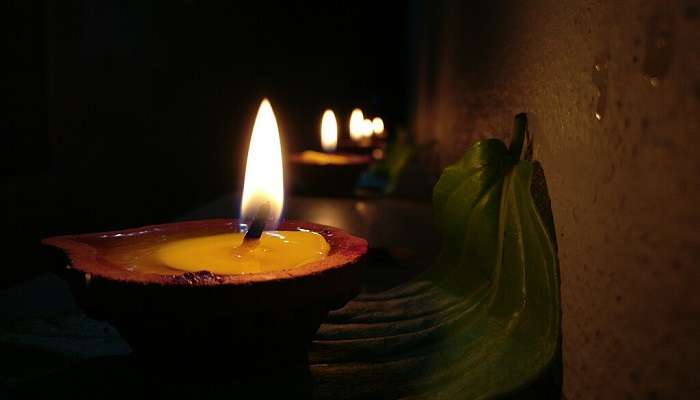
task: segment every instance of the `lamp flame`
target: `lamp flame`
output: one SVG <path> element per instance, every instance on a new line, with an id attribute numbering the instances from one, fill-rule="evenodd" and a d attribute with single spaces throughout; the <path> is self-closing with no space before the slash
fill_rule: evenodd
<path id="1" fill-rule="evenodd" d="M 384 133 L 384 129 L 385 129 L 383 120 L 379 117 L 375 117 L 372 121 L 373 129 L 374 134 L 378 135 L 382 135 Z"/>
<path id="2" fill-rule="evenodd" d="M 371 137 L 373 133 L 373 125 L 372 120 L 368 119 L 364 119 L 361 126 L 362 126 L 361 130 L 363 138 L 371 138 Z"/>
<path id="3" fill-rule="evenodd" d="M 363 124 L 364 120 L 364 116 L 362 111 L 358 107 L 352 111 L 349 124 L 349 130 L 351 139 L 357 141 L 363 139 L 364 135 Z"/>
<path id="4" fill-rule="evenodd" d="M 321 142 L 323 150 L 327 152 L 333 152 L 337 149 L 338 135 L 337 130 L 338 132 L 337 121 L 335 115 L 333 111 L 329 109 L 325 111 L 322 117 L 321 126 Z"/>
<path id="5" fill-rule="evenodd" d="M 268 99 L 263 99 L 258 110 L 251 137 L 247 158 L 240 216 L 242 222 L 250 223 L 257 213 L 260 206 L 268 202 L 270 203 L 270 216 L 266 225 L 270 229 L 274 229 L 279 221 L 284 203 L 282 156 L 278 125 L 271 105 Z"/>

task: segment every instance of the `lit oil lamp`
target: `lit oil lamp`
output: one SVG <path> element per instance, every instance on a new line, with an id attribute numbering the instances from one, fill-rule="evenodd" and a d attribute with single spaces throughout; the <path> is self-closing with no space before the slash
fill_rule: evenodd
<path id="1" fill-rule="evenodd" d="M 341 306 L 359 289 L 360 258 L 367 251 L 367 242 L 335 228 L 299 221 L 279 221 L 284 204 L 282 158 L 278 128 L 270 102 L 264 100 L 259 109 L 253 130 L 248 154 L 241 209 L 241 220 L 206 220 L 157 225 L 111 232 L 52 237 L 42 242 L 63 250 L 68 257 L 69 265 L 64 272 L 79 302 L 89 315 L 112 322 L 129 343 L 136 354 L 179 360 L 213 355 L 230 357 L 229 364 L 239 361 L 246 365 L 256 360 L 265 360 L 266 368 L 275 360 L 284 359 L 286 350 L 303 348 L 330 309 Z"/>
<path id="2" fill-rule="evenodd" d="M 375 135 L 379 137 L 383 137 L 385 133 L 385 129 L 384 122 L 381 117 L 376 117 L 372 119 L 372 126 L 374 135 Z"/>
<path id="3" fill-rule="evenodd" d="M 385 127 L 383 119 L 379 117 L 367 118 L 361 109 L 355 108 L 351 113 L 348 126 L 349 140 L 345 140 L 341 141 L 340 148 L 348 153 L 370 155 L 372 159 L 379 160 L 383 158 L 384 154 L 384 148 L 386 144 L 386 138 Z"/>
<path id="4" fill-rule="evenodd" d="M 368 166 L 371 161 L 371 157 L 362 154 L 342 153 L 337 152 L 338 144 L 338 126 L 336 117 L 332 110 L 326 110 L 322 116 L 320 130 L 321 146 L 325 152 L 308 150 L 290 157 L 293 176 L 293 184 L 295 191 L 299 193 L 321 195 L 345 195 L 351 193 L 360 175 Z"/>
<path id="5" fill-rule="evenodd" d="M 351 113 L 348 126 L 349 137 L 350 141 L 344 141 L 341 147 L 349 152 L 365 154 L 371 153 L 373 142 L 372 138 L 373 134 L 373 127 L 372 120 L 365 118 L 363 111 L 356 107 Z"/>

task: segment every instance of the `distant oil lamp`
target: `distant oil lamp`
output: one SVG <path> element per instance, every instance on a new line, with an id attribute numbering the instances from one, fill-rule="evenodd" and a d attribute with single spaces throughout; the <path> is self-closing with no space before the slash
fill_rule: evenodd
<path id="1" fill-rule="evenodd" d="M 349 136 L 349 140 L 341 141 L 339 148 L 349 153 L 369 155 L 375 160 L 383 158 L 383 150 L 386 140 L 385 128 L 383 119 L 379 117 L 370 118 L 365 116 L 361 109 L 355 108 L 351 113 L 348 126 Z"/>
<path id="2" fill-rule="evenodd" d="M 350 139 L 350 141 L 344 143 L 343 148 L 354 153 L 361 153 L 366 154 L 371 152 L 373 142 L 372 138 L 373 134 L 373 124 L 371 119 L 365 118 L 363 111 L 357 108 L 352 111 L 349 121 L 348 128 Z"/>
<path id="3" fill-rule="evenodd" d="M 333 111 L 329 109 L 325 111 L 322 117 L 321 128 L 321 143 L 322 147 L 325 152 L 336 152 L 338 145 L 338 132 L 337 121 L 335 115 Z"/>
<path id="4" fill-rule="evenodd" d="M 372 119 L 372 123 L 373 133 L 377 136 L 381 137 L 384 136 L 385 129 L 384 125 L 384 121 L 380 117 L 376 117 Z"/>
<path id="5" fill-rule="evenodd" d="M 361 142 L 365 137 L 364 115 L 361 109 L 357 108 L 351 112 L 351 114 L 348 127 L 350 136 L 351 139 L 356 142 Z"/>
<path id="6" fill-rule="evenodd" d="M 336 228 L 299 221 L 279 221 L 284 204 L 282 158 L 278 128 L 270 102 L 264 100 L 260 106 L 254 126 L 247 159 L 240 220 L 216 219 L 165 224 L 110 232 L 52 237 L 42 242 L 63 250 L 70 264 L 64 272 L 79 302 L 89 315 L 109 321 L 115 325 L 137 354 L 179 359 L 203 356 L 226 355 L 246 364 L 262 357 L 268 362 L 285 357 L 283 350 L 291 346 L 297 349 L 309 340 L 328 311 L 345 303 L 359 288 L 359 260 L 366 251 L 367 243 Z M 263 355 L 267 348 L 272 354 Z"/>
<path id="7" fill-rule="evenodd" d="M 362 154 L 342 153 L 336 152 L 338 145 L 338 129 L 337 120 L 332 110 L 326 110 L 321 118 L 320 132 L 321 146 L 325 152 L 308 150 L 290 157 L 290 161 L 292 168 L 294 189 L 299 193 L 331 195 L 342 195 L 350 193 L 360 175 L 367 167 L 371 161 L 371 157 Z"/>

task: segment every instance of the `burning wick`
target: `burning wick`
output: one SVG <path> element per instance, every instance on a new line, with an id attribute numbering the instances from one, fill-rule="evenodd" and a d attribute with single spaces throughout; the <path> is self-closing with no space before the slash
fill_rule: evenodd
<path id="1" fill-rule="evenodd" d="M 257 213 L 244 237 L 244 243 L 253 240 L 259 240 L 263 232 L 265 225 L 270 213 L 271 209 L 270 202 L 266 202 L 260 206 Z"/>

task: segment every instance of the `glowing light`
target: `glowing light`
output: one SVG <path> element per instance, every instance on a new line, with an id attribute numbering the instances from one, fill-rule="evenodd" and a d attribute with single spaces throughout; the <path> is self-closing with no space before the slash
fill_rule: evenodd
<path id="1" fill-rule="evenodd" d="M 362 122 L 362 126 L 361 131 L 363 137 L 366 138 L 371 138 L 371 137 L 373 133 L 373 125 L 372 120 L 368 119 L 364 119 Z"/>
<path id="2" fill-rule="evenodd" d="M 284 202 L 282 156 L 278 125 L 270 102 L 265 98 L 260 105 L 254 125 L 247 157 L 245 176 L 241 207 L 241 220 L 248 223 L 255 217 L 260 206 L 268 201 L 271 207 L 270 218 L 266 226 L 270 229 L 274 229 L 279 221 Z"/>
<path id="3" fill-rule="evenodd" d="M 321 126 L 321 142 L 323 150 L 327 152 L 333 152 L 337 149 L 338 135 L 337 130 L 338 132 L 337 121 L 335 115 L 333 111 L 329 109 L 325 111 L 322 117 Z"/>
<path id="4" fill-rule="evenodd" d="M 349 126 L 349 130 L 351 139 L 356 141 L 361 140 L 364 136 L 363 125 L 364 117 L 363 113 L 360 109 L 356 108 L 352 112 L 350 119 Z"/>
<path id="5" fill-rule="evenodd" d="M 383 120 L 379 117 L 375 117 L 372 121 L 373 129 L 374 134 L 380 135 L 383 134 L 384 130 L 384 124 Z"/>

